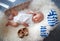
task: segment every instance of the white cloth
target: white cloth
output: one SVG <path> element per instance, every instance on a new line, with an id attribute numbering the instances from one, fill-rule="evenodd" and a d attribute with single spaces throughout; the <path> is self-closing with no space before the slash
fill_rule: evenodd
<path id="1" fill-rule="evenodd" d="M 20 22 L 25 22 L 29 25 L 32 25 L 33 24 L 32 19 L 32 14 L 28 14 L 24 12 L 19 12 L 17 16 L 14 17 L 13 21 L 15 22 L 22 23 Z"/>

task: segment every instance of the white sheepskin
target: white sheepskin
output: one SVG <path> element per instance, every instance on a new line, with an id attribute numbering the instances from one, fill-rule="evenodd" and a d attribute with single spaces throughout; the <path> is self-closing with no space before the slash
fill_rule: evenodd
<path id="1" fill-rule="evenodd" d="M 19 38 L 17 33 L 19 29 L 23 28 L 25 27 L 21 25 L 15 28 L 16 27 L 10 27 L 12 26 L 7 27 L 4 25 L 8 22 L 7 21 L 6 17 L 2 11 L 0 11 L 0 39 L 2 39 L 4 41 L 43 41 L 44 37 L 42 37 L 40 36 L 41 32 L 40 33 L 41 28 L 40 30 L 41 26 L 40 28 L 41 25 L 44 26 L 46 25 L 47 27 L 47 31 L 45 31 L 49 34 L 51 30 L 53 30 L 53 28 L 50 28 L 52 27 L 48 25 L 47 21 L 47 17 L 46 17 L 49 12 L 49 10 L 53 9 L 56 10 L 56 11 L 58 15 L 58 20 L 60 18 L 59 15 L 60 17 L 59 13 L 59 9 L 55 6 L 54 2 L 53 2 L 50 0 L 32 0 L 31 4 L 30 4 L 28 9 L 22 11 L 29 11 L 27 10 L 38 11 L 36 12 L 40 11 L 43 12 L 44 16 L 44 20 L 42 22 L 35 24 L 33 25 L 35 26 L 29 27 L 28 26 L 29 31 L 29 35 L 28 36 L 21 39 L 22 38 Z"/>

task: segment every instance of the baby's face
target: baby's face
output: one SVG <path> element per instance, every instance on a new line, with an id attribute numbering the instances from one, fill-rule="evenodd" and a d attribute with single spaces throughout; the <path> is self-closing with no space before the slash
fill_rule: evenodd
<path id="1" fill-rule="evenodd" d="M 6 15 L 7 15 L 9 20 L 12 20 L 14 16 L 15 16 L 19 13 L 18 12 L 16 9 L 12 9 L 8 11 L 7 10 Z"/>
<path id="2" fill-rule="evenodd" d="M 32 19 L 34 23 L 38 23 L 42 21 L 44 18 L 44 17 L 43 13 L 38 13 L 34 14 L 34 16 L 32 18 Z"/>

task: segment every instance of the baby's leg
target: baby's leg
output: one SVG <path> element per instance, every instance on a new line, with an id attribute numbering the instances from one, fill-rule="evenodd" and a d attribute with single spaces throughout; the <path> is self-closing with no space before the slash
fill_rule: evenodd
<path id="1" fill-rule="evenodd" d="M 12 22 L 8 21 L 8 24 L 7 22 L 6 26 L 10 26 L 8 25 L 15 27 L 17 27 L 19 24 L 15 22 Z"/>

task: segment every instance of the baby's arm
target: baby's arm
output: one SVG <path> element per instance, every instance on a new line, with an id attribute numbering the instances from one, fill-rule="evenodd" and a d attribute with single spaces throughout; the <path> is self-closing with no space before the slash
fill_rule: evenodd
<path id="1" fill-rule="evenodd" d="M 24 25 L 26 27 L 30 26 L 25 22 L 22 22 L 21 25 Z"/>
<path id="2" fill-rule="evenodd" d="M 9 22 L 5 25 L 8 26 L 9 26 L 9 25 L 14 27 L 18 27 L 16 26 L 20 25 L 16 22 L 7 21 Z"/>
<path id="3" fill-rule="evenodd" d="M 33 11 L 29 11 L 29 12 L 26 13 L 28 14 L 34 14 L 34 12 Z"/>
<path id="4" fill-rule="evenodd" d="M 26 13 L 28 14 L 32 14 L 34 16 L 38 13 L 34 11 L 30 11 Z"/>

